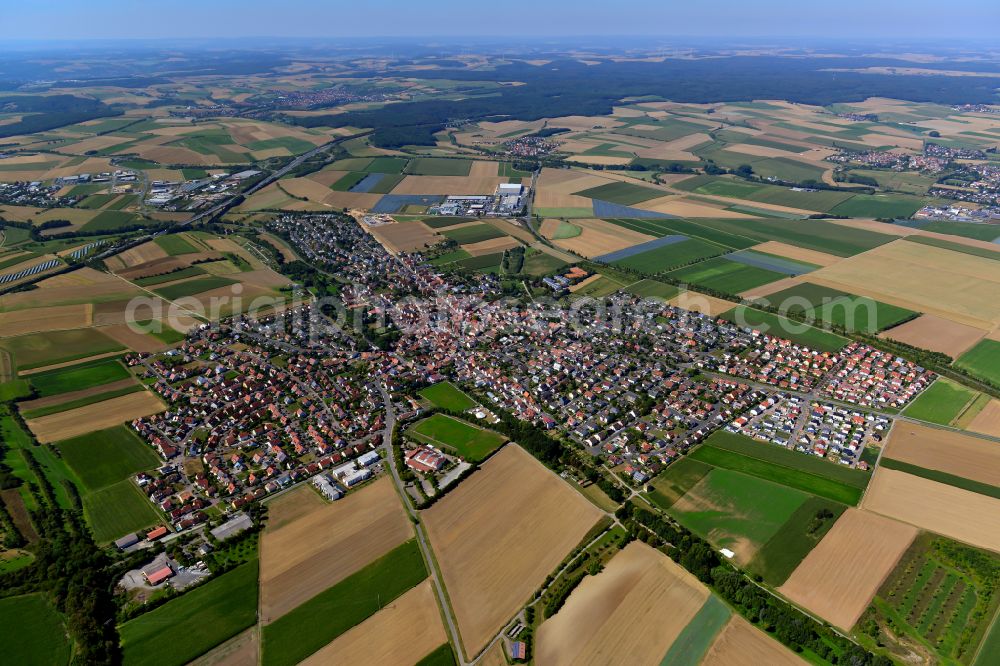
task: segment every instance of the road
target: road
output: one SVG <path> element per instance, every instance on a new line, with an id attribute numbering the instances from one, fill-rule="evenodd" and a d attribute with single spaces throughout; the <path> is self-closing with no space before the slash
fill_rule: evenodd
<path id="1" fill-rule="evenodd" d="M 384 402 L 386 415 L 386 425 L 383 435 L 383 444 L 381 448 L 397 490 L 402 500 L 407 513 L 414 525 L 419 547 L 428 566 L 434 589 L 444 616 L 452 646 L 461 646 L 459 635 L 443 585 L 438 573 L 435 560 L 422 525 L 414 509 L 411 499 L 406 491 L 395 462 L 392 450 L 392 440 L 396 422 L 395 411 L 390 394 L 383 383 L 379 382 L 377 386 Z M 457 649 L 459 662 L 459 666 L 469 666 L 472 662 L 466 661 L 462 649 Z"/>

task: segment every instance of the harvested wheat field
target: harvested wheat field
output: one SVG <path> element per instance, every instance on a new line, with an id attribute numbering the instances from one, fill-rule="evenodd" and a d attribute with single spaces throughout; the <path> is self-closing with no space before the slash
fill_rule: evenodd
<path id="1" fill-rule="evenodd" d="M 919 531 L 915 527 L 850 507 L 837 521 L 831 530 L 798 566 L 779 591 L 791 600 L 842 629 L 850 629 L 865 610 L 879 587 L 895 566 Z"/>
<path id="2" fill-rule="evenodd" d="M 392 195 L 486 195 L 491 194 L 495 191 L 498 184 L 507 182 L 506 178 L 498 177 L 494 163 L 492 175 L 481 176 L 477 177 L 472 174 L 468 176 L 430 176 L 406 175 L 403 179 L 392 191 Z"/>
<path id="3" fill-rule="evenodd" d="M 10 337 L 30 333 L 81 328 L 91 326 L 93 305 L 85 303 L 79 304 L 26 309 L 0 313 L 0 337 Z"/>
<path id="4" fill-rule="evenodd" d="M 987 258 L 957 253 L 946 249 L 901 240 L 897 240 L 811 273 L 810 282 L 835 288 L 918 311 L 937 315 L 961 323 L 988 329 L 1000 322 L 1000 299 L 994 298 L 1000 287 L 1000 262 Z"/>
<path id="5" fill-rule="evenodd" d="M 166 252 L 158 245 L 154 241 L 149 241 L 108 258 L 105 262 L 109 269 L 116 271 L 146 263 L 158 259 L 162 259 L 168 256 Z"/>
<path id="6" fill-rule="evenodd" d="M 424 249 L 427 245 L 434 245 L 441 241 L 442 237 L 429 227 L 420 221 L 384 225 L 376 227 L 362 226 L 367 230 L 392 254 Z"/>
<path id="7" fill-rule="evenodd" d="M 876 472 L 863 500 L 863 508 L 972 545 L 1000 552 L 1000 500 L 898 471 L 879 467 Z"/>
<path id="8" fill-rule="evenodd" d="M 440 567 L 467 656 L 476 655 L 560 562 L 580 541 L 603 513 L 517 445 L 509 444 L 495 455 L 456 489 L 421 515 Z"/>
<path id="9" fill-rule="evenodd" d="M 137 385 L 135 378 L 126 378 L 120 380 L 84 389 L 18 402 L 18 407 L 22 413 L 37 409 L 75 401 L 80 399 Z"/>
<path id="10" fill-rule="evenodd" d="M 716 638 L 714 642 L 702 661 L 700 666 L 722 666 L 753 665 L 760 664 L 770 666 L 801 666 L 808 663 L 777 641 L 752 625 L 740 616 L 734 615 Z"/>
<path id="11" fill-rule="evenodd" d="M 161 351 L 171 346 L 151 335 L 135 331 L 125 323 L 102 327 L 99 330 L 105 335 L 134 351 L 139 352 L 154 352 Z M 167 323 L 163 326 L 169 326 Z"/>
<path id="12" fill-rule="evenodd" d="M 995 486 L 1000 486 L 1000 443 L 954 431 L 926 426 L 900 420 L 893 427 L 884 453 L 887 457 L 924 468 L 936 470 Z"/>
<path id="13" fill-rule="evenodd" d="M 754 251 L 764 252 L 798 261 L 814 264 L 820 266 L 828 266 L 842 260 L 842 257 L 818 251 L 794 246 L 778 241 L 768 241 L 752 247 Z"/>
<path id="14" fill-rule="evenodd" d="M 995 399 L 991 399 L 986 405 L 967 426 L 968 430 L 977 433 L 1000 438 L 1000 400 Z"/>
<path id="15" fill-rule="evenodd" d="M 322 666 L 328 664 L 378 664 L 386 666 L 409 666 L 417 662 L 441 645 L 448 642 L 431 582 L 428 578 L 398 598 L 372 616 L 343 634 L 302 662 L 303 666 Z"/>
<path id="16" fill-rule="evenodd" d="M 668 305 L 711 316 L 717 316 L 736 307 L 735 303 L 714 297 L 690 291 L 683 291 L 668 301 Z"/>
<path id="17" fill-rule="evenodd" d="M 535 661 L 539 666 L 627 664 L 659 664 L 676 638 L 704 604 L 710 593 L 691 574 L 655 549 L 636 541 L 615 555 L 599 575 L 586 577 L 571 594 L 561 610 L 542 624 L 537 632 Z"/>
<path id="18" fill-rule="evenodd" d="M 135 419 L 164 411 L 165 407 L 158 397 L 148 391 L 144 390 L 81 407 L 26 421 L 29 428 L 42 443 L 54 442 L 118 425 Z"/>
<path id="19" fill-rule="evenodd" d="M 637 244 L 653 240 L 654 237 L 638 232 L 598 219 L 574 219 L 573 224 L 581 228 L 580 235 L 567 239 L 553 241 L 556 246 L 569 250 L 586 257 L 598 256 L 633 246 Z"/>
<path id="20" fill-rule="evenodd" d="M 985 330 L 930 314 L 924 314 L 914 319 L 880 333 L 879 337 L 891 339 L 920 348 L 943 353 L 956 358 L 976 344 L 986 334 Z"/>
<path id="21" fill-rule="evenodd" d="M 256 666 L 259 662 L 259 629 L 255 626 L 239 634 L 235 637 L 218 646 L 191 662 L 188 666 Z"/>
<path id="22" fill-rule="evenodd" d="M 485 651 L 476 663 L 476 666 L 508 666 L 508 661 L 505 654 L 503 641 L 498 641 L 491 647 Z"/>
<path id="23" fill-rule="evenodd" d="M 473 256 L 478 256 L 497 253 L 513 248 L 521 246 L 520 241 L 508 236 L 506 236 L 461 246 L 461 248 Z"/>
<path id="24" fill-rule="evenodd" d="M 323 503 L 290 520 L 278 520 L 276 528 L 269 524 L 262 537 L 260 553 L 261 585 L 260 617 L 264 624 L 270 623 L 410 538 L 412 530 L 390 479 L 386 476 L 332 504 Z"/>

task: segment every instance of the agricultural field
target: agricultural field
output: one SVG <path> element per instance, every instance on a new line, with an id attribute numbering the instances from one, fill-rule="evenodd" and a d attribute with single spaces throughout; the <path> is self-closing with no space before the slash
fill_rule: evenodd
<path id="1" fill-rule="evenodd" d="M 164 411 L 166 407 L 154 393 L 144 390 L 128 392 L 120 395 L 115 392 L 116 397 L 110 397 L 99 402 L 92 402 L 88 399 L 80 401 L 81 406 L 52 413 L 48 410 L 44 410 L 45 415 L 26 419 L 28 426 L 41 442 L 46 443 L 59 441 L 122 424 L 143 416 L 147 416 Z"/>
<path id="2" fill-rule="evenodd" d="M 453 451 L 458 455 L 471 462 L 480 462 L 505 442 L 505 438 L 497 433 L 442 414 L 435 414 L 430 417 L 408 428 L 405 433 L 414 439 Z"/>
<path id="3" fill-rule="evenodd" d="M 644 279 L 627 287 L 624 291 L 643 298 L 650 298 L 659 299 L 665 301 L 676 296 L 679 291 L 678 287 L 651 279 Z"/>
<path id="4" fill-rule="evenodd" d="M 121 425 L 109 429 L 96 431 L 70 439 L 57 442 L 53 445 L 80 480 L 87 491 L 98 490 L 128 478 L 137 472 L 154 469 L 161 464 L 161 460 L 157 454 L 128 427 Z"/>
<path id="5" fill-rule="evenodd" d="M 782 594 L 820 617 L 845 630 L 853 627 L 867 607 L 878 588 L 896 565 L 917 534 L 916 528 L 881 516 L 849 508 L 816 547 L 809 552 L 779 590 Z"/>
<path id="6" fill-rule="evenodd" d="M 716 245 L 696 239 L 689 239 L 683 241 L 644 251 L 620 260 L 614 261 L 614 265 L 632 269 L 645 274 L 655 274 L 665 272 L 677 266 L 688 264 L 710 257 L 716 256 L 724 253 L 724 249 Z"/>
<path id="7" fill-rule="evenodd" d="M 664 196 L 665 191 L 625 182 L 614 182 L 573 193 L 577 196 L 601 200 L 628 206 Z"/>
<path id="8" fill-rule="evenodd" d="M 992 656 L 986 639 L 998 607 L 995 579 L 1000 573 L 1000 557 L 959 543 L 924 533 L 915 540 L 882 586 L 869 609 L 858 626 L 859 631 L 873 639 L 877 637 L 900 659 L 937 659 L 949 663 L 981 663 Z"/>
<path id="9" fill-rule="evenodd" d="M 803 666 L 807 662 L 774 639 L 739 616 L 734 616 L 718 636 L 701 663 L 705 666 L 727 666 L 744 661 L 751 664 L 767 664 L 773 666 Z"/>
<path id="10" fill-rule="evenodd" d="M 29 376 L 30 383 L 38 397 L 42 398 L 91 388 L 115 382 L 133 377 L 121 362 L 113 358 L 108 358 L 66 367 L 40 373 L 34 373 Z"/>
<path id="11" fill-rule="evenodd" d="M 826 535 L 846 509 L 844 505 L 819 497 L 810 497 L 798 507 L 790 517 L 757 552 L 747 569 L 763 578 L 765 582 L 773 586 L 778 586 L 784 583 L 803 559 Z"/>
<path id="12" fill-rule="evenodd" d="M 736 324 L 758 330 L 772 336 L 789 340 L 819 351 L 838 351 L 847 344 L 847 339 L 836 334 L 770 313 L 740 305 L 727 311 L 720 313 L 721 317 Z"/>
<path id="13" fill-rule="evenodd" d="M 981 494 L 948 484 L 882 466 L 877 470 L 867 491 L 862 508 L 968 544 L 1000 553 L 1000 499 Z"/>
<path id="14" fill-rule="evenodd" d="M 1000 340 L 984 339 L 978 343 L 956 360 L 955 365 L 966 370 L 971 374 L 995 385 L 1000 384 Z"/>
<path id="15" fill-rule="evenodd" d="M 898 341 L 919 348 L 943 353 L 956 359 L 983 338 L 987 331 L 981 328 L 960 323 L 936 315 L 924 314 L 919 317 L 882 332 L 880 337 Z"/>
<path id="16" fill-rule="evenodd" d="M 505 235 L 499 229 L 487 224 L 471 224 L 473 225 L 459 227 L 449 230 L 442 231 L 441 234 L 461 245 L 467 245 L 503 237 Z"/>
<path id="17" fill-rule="evenodd" d="M 262 665 L 267 666 L 291 666 L 322 649 L 340 636 L 369 619 L 378 617 L 384 606 L 391 604 L 426 578 L 428 574 L 426 566 L 416 541 L 409 540 L 328 588 L 318 590 L 317 594 L 287 614 L 262 628 Z M 399 618 L 389 618 L 388 622 L 397 623 Z"/>
<path id="18" fill-rule="evenodd" d="M 803 282 L 792 287 L 769 294 L 760 300 L 773 307 L 777 307 L 790 314 L 794 313 L 811 319 L 825 325 L 837 325 L 851 332 L 875 333 L 917 317 L 918 313 L 908 309 L 884 303 L 824 286 Z"/>
<path id="19" fill-rule="evenodd" d="M 450 382 L 442 382 L 428 387 L 420 391 L 421 396 L 440 408 L 455 412 L 463 412 L 475 407 L 477 403 L 460 389 Z"/>
<path id="20" fill-rule="evenodd" d="M 718 257 L 667 273 L 669 277 L 682 282 L 696 285 L 725 293 L 736 294 L 786 278 L 785 274 L 762 268 L 747 265 L 730 260 L 725 257 Z"/>
<path id="21" fill-rule="evenodd" d="M 703 445 L 693 451 L 689 456 L 701 462 L 765 479 L 814 495 L 852 506 L 857 504 L 870 478 L 869 473 L 845 467 L 775 445 L 755 441 L 747 437 L 718 430 L 708 438 Z"/>
<path id="22" fill-rule="evenodd" d="M 277 620 L 324 590 L 353 574 L 411 537 L 412 531 L 390 480 L 383 478 L 348 495 L 335 503 L 313 502 L 319 496 L 309 487 L 298 488 L 272 502 L 270 519 L 262 537 L 260 550 L 261 620 L 265 625 Z"/>
<path id="23" fill-rule="evenodd" d="M 258 565 L 255 560 L 242 565 L 124 624 L 119 627 L 125 664 L 129 666 L 180 666 L 187 663 L 227 640 L 255 623 L 257 616 L 258 587 L 257 583 Z M 169 627 L 181 640 L 164 641 L 164 627 Z"/>
<path id="24" fill-rule="evenodd" d="M 334 662 L 350 664 L 358 663 L 395 664 L 401 665 L 419 663 L 425 657 L 430 655 L 443 643 L 451 654 L 431 580 L 425 580 L 370 617 L 341 635 L 300 663 L 306 666 L 320 666 Z"/>
<path id="25" fill-rule="evenodd" d="M 0 347 L 11 354 L 17 369 L 21 372 L 59 363 L 63 363 L 124 350 L 123 346 L 94 328 L 59 331 L 54 331 L 13 337 L 0 340 Z"/>
<path id="26" fill-rule="evenodd" d="M 550 572 L 583 538 L 603 514 L 598 509 L 517 445 L 510 444 L 498 453 L 448 495 L 421 514 L 421 520 L 427 532 L 444 582 L 466 654 L 475 655 L 528 598 Z"/>
<path id="27" fill-rule="evenodd" d="M 735 553 L 734 559 L 742 565 L 748 564 L 762 547 L 774 536 L 808 498 L 806 493 L 764 479 L 723 468 L 715 468 L 673 503 L 669 511 L 681 524 L 719 548 L 726 548 Z"/>
<path id="28" fill-rule="evenodd" d="M 979 394 L 974 391 L 940 376 L 931 386 L 920 394 L 903 412 L 907 417 L 941 425 L 951 425 L 966 409 L 974 401 L 978 400 Z M 905 428 L 905 423 L 899 425 Z"/>
<path id="29" fill-rule="evenodd" d="M 706 588 L 689 573 L 659 552 L 640 542 L 633 542 L 612 557 L 602 572 L 595 576 L 587 576 L 570 595 L 562 609 L 538 628 L 535 650 L 536 663 L 556 666 L 572 664 L 607 664 L 627 653 L 630 663 L 659 664 L 674 642 L 705 605 L 710 596 Z M 646 638 L 639 643 L 634 640 L 636 634 Z"/>
<path id="30" fill-rule="evenodd" d="M 15 664 L 40 664 L 64 665 L 69 663 L 72 651 L 61 616 L 45 597 L 39 594 L 22 595 L 0 599 L 0 642 L 3 646 L 5 659 Z"/>
<path id="31" fill-rule="evenodd" d="M 993 487 L 985 493 L 1000 497 L 1000 448 L 991 440 L 950 430 L 908 422 L 900 421 L 894 425 L 883 453 L 883 458 L 903 463 L 920 469 L 919 475 L 930 478 L 978 492 L 983 492 L 975 484 L 982 484 Z M 937 478 L 928 471 L 936 471 L 943 474 Z"/>
<path id="32" fill-rule="evenodd" d="M 93 531 L 95 540 L 99 543 L 107 543 L 127 534 L 153 526 L 164 520 L 146 497 L 131 480 L 126 479 L 111 485 L 85 493 L 82 498 L 84 514 Z"/>

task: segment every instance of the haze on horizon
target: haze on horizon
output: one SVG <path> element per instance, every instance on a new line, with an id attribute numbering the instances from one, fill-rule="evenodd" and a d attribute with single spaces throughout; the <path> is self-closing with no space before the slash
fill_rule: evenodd
<path id="1" fill-rule="evenodd" d="M 121 3 L 108 0 L 43 0 L 27 3 L 5 2 L 0 37 L 9 42 L 96 39 L 151 39 L 285 37 L 407 37 L 420 38 L 452 36 L 459 40 L 477 36 L 560 37 L 605 35 L 740 38 L 800 38 L 870 40 L 960 39 L 966 42 L 993 37 L 1000 20 L 1000 4 L 992 0 L 964 0 L 943 5 L 933 0 L 843 0 L 837 3 L 807 4 L 790 0 L 720 1 L 709 4 L 690 5 L 660 0 L 635 0 L 624 6 L 604 0 L 549 0 L 520 9 L 489 3 L 473 4 L 460 0 L 424 0 L 418 3 L 395 0 L 372 0 L 352 3 L 288 0 L 278 3 L 259 0 L 220 0 L 210 3 L 181 0 L 171 3 Z"/>

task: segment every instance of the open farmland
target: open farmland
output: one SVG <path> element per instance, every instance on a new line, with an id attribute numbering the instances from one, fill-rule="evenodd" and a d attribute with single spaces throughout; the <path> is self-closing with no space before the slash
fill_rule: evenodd
<path id="1" fill-rule="evenodd" d="M 744 565 L 750 562 L 761 547 L 769 541 L 808 498 L 805 493 L 759 478 L 726 469 L 717 468 L 710 472 L 671 506 L 670 512 L 679 522 L 715 545 L 729 549 L 735 553 L 735 560 Z"/>
<path id="2" fill-rule="evenodd" d="M 737 294 L 785 278 L 786 274 L 736 262 L 724 257 L 717 257 L 669 273 L 669 277 L 682 282 L 694 284 L 714 290 L 732 294 Z"/>
<path id="3" fill-rule="evenodd" d="M 863 502 L 864 509 L 976 546 L 1000 553 L 1000 500 L 956 487 L 896 470 L 880 467 L 876 472 Z"/>
<path id="4" fill-rule="evenodd" d="M 541 582 L 580 541 L 602 514 L 596 508 L 518 446 L 508 445 L 453 491 L 421 515 L 440 568 L 467 655 L 475 655 L 528 598 Z"/>
<path id="5" fill-rule="evenodd" d="M 284 524 L 280 520 L 265 530 L 261 543 L 261 621 L 265 624 L 276 620 L 320 592 L 350 575 L 406 540 L 413 534 L 389 478 L 383 478 L 332 504 L 322 503 Z M 313 489 L 305 488 L 293 492 L 300 495 L 313 493 Z"/>
<path id="6" fill-rule="evenodd" d="M 898 341 L 919 348 L 944 353 L 955 359 L 978 342 L 987 333 L 983 329 L 955 322 L 936 315 L 924 314 L 914 319 L 903 323 L 881 333 L 880 337 Z"/>
<path id="7" fill-rule="evenodd" d="M 941 425 L 948 425 L 955 421 L 959 415 L 971 408 L 971 403 L 978 400 L 980 395 L 974 391 L 940 376 L 931 386 L 920 394 L 903 412 L 908 417 Z"/>
<path id="8" fill-rule="evenodd" d="M 164 411 L 165 407 L 158 397 L 147 391 L 138 391 L 103 401 L 37 418 L 29 419 L 26 423 L 39 440 L 44 443 L 62 440 L 118 425 L 143 416 L 147 416 Z"/>
<path id="9" fill-rule="evenodd" d="M 847 508 L 843 505 L 821 497 L 809 497 L 757 552 L 747 569 L 753 573 L 761 576 L 768 584 L 777 586 L 784 583 L 803 559 L 827 534 Z"/>
<path id="10" fill-rule="evenodd" d="M 447 640 L 431 580 L 425 580 L 370 617 L 338 637 L 332 642 L 301 662 L 304 666 L 321 666 L 331 663 L 355 664 L 370 663 L 388 666 L 408 666 L 417 663 Z"/>
<path id="11" fill-rule="evenodd" d="M 867 607 L 879 587 L 895 566 L 917 534 L 917 530 L 911 526 L 857 509 L 848 509 L 823 539 L 805 558 L 780 589 L 785 596 L 838 627 L 848 629 L 852 627 Z M 841 566 L 846 562 L 852 562 L 852 566 Z"/>
<path id="12" fill-rule="evenodd" d="M 678 242 L 647 250 L 613 261 L 614 265 L 630 268 L 646 274 L 654 274 L 669 270 L 673 267 L 691 263 L 698 260 L 716 256 L 725 253 L 724 249 L 716 245 L 696 239 L 688 239 Z"/>
<path id="13" fill-rule="evenodd" d="M 0 346 L 12 354 L 17 370 L 22 371 L 82 359 L 101 354 L 123 350 L 123 346 L 94 329 L 73 329 L 75 330 L 57 331 L 13 337 L 0 340 Z"/>
<path id="14" fill-rule="evenodd" d="M 242 565 L 195 589 L 119 626 L 125 665 L 130 666 L 182 666 L 252 625 L 257 618 L 257 583 L 258 563 L 254 561 Z M 165 627 L 170 627 L 182 640 L 163 641 Z"/>
<path id="15" fill-rule="evenodd" d="M 413 539 L 404 543 L 329 588 L 316 590 L 317 594 L 284 616 L 262 628 L 262 665 L 267 666 L 292 666 L 321 649 L 352 628 L 377 614 L 427 577 L 428 572 L 419 547 Z"/>
<path id="16" fill-rule="evenodd" d="M 658 664 L 684 629 L 706 602 L 710 593 L 693 576 L 661 553 L 639 542 L 633 542 L 613 557 L 599 575 L 586 577 L 572 593 L 559 613 L 544 622 L 537 631 L 535 663 L 546 666 L 625 663 L 636 664 Z M 645 637 L 640 643 L 633 639 L 637 634 Z"/>
<path id="17" fill-rule="evenodd" d="M 161 464 L 161 460 L 152 449 L 127 427 L 122 425 L 109 429 L 97 431 L 55 443 L 62 457 L 88 490 L 96 490 L 126 479 L 136 472 L 153 469 Z"/>
<path id="18" fill-rule="evenodd" d="M 130 378 L 131 374 L 122 363 L 115 359 L 102 359 L 95 361 L 30 375 L 30 382 L 38 397 L 54 396 L 59 394 L 86 389 Z"/>
<path id="19" fill-rule="evenodd" d="M 759 330 L 771 336 L 786 339 L 819 351 L 838 351 L 847 344 L 847 339 L 828 331 L 817 328 L 768 312 L 740 305 L 716 314 L 723 318 L 739 325 Z"/>
<path id="20" fill-rule="evenodd" d="M 926 469 L 935 470 L 1000 488 L 1000 446 L 994 441 L 949 430 L 900 421 L 894 425 L 882 456 Z"/>
<path id="21" fill-rule="evenodd" d="M 735 471 L 765 479 L 818 496 L 849 505 L 856 505 L 870 478 L 868 473 L 839 465 L 778 446 L 754 441 L 747 437 L 726 432 L 718 431 L 690 454 L 691 458 L 714 466 Z"/>
<path id="22" fill-rule="evenodd" d="M 435 414 L 430 417 L 414 425 L 406 431 L 409 436 L 455 452 L 463 458 L 472 462 L 482 461 L 506 440 L 503 436 L 495 432 L 481 428 L 443 414 Z"/>
<path id="23" fill-rule="evenodd" d="M 971 374 L 995 385 L 1000 385 L 1000 340 L 984 339 L 977 344 L 957 359 L 955 365 L 966 370 Z"/>
<path id="24" fill-rule="evenodd" d="M 867 333 L 874 333 L 916 317 L 918 313 L 907 309 L 808 282 L 803 282 L 794 286 L 772 293 L 759 300 L 790 313 L 798 314 L 828 325 L 832 324 L 840 326 L 849 331 L 859 331 Z"/>
<path id="25" fill-rule="evenodd" d="M 770 666 L 803 666 L 807 662 L 769 636 L 752 625 L 740 616 L 734 616 L 718 636 L 702 662 L 703 666 L 729 666 L 740 663 L 755 664 L 766 664 Z"/>
<path id="26" fill-rule="evenodd" d="M 153 526 L 162 522 L 163 518 L 146 497 L 131 480 L 126 479 L 112 485 L 86 493 L 83 497 L 83 506 L 84 514 L 93 531 L 95 540 L 99 543 L 106 543 L 132 532 Z"/>
<path id="27" fill-rule="evenodd" d="M 21 595 L 0 599 L 0 642 L 3 646 L 5 658 L 13 664 L 39 664 L 64 665 L 69 663 L 72 651 L 62 617 L 42 594 Z"/>

